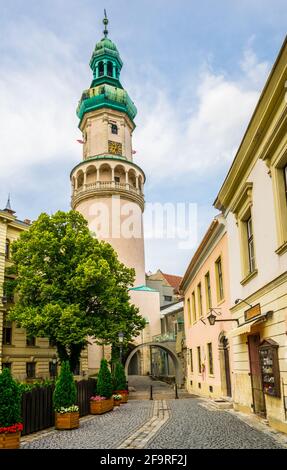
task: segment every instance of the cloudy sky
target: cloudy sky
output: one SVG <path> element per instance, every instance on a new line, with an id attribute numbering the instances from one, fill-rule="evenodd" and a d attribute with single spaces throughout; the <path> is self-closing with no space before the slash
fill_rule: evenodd
<path id="1" fill-rule="evenodd" d="M 145 192 L 147 203 L 196 203 L 198 216 L 198 242 L 216 213 L 212 205 L 238 147 L 261 91 L 286 34 L 286 0 L 278 0 L 140 0 L 0 0 L 0 139 L 0 207 L 4 207 L 9 193 L 18 217 L 34 219 L 43 211 L 52 213 L 59 209 L 68 211 L 70 202 L 69 170 L 81 160 L 81 146 L 75 141 L 81 136 L 75 111 L 82 90 L 90 86 L 92 76 L 88 63 L 95 44 L 102 36 L 103 8 L 108 11 L 110 38 L 116 43 L 124 63 L 121 81 L 138 108 L 137 127 L 134 133 L 135 162 L 143 167 L 147 177 Z M 175 239 L 153 239 L 150 223 L 146 219 L 146 270 L 161 268 L 165 272 L 183 274 L 193 252 L 191 247 L 182 247 Z"/>

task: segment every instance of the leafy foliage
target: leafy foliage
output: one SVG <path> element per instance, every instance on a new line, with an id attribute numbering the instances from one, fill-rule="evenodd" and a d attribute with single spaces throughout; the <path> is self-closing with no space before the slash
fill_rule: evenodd
<path id="1" fill-rule="evenodd" d="M 32 383 L 26 383 L 22 382 L 18 383 L 19 388 L 21 393 L 29 392 L 35 388 L 38 388 L 47 387 L 53 384 L 54 382 L 54 380 L 50 379 L 44 379 L 46 380 L 36 381 Z"/>
<path id="2" fill-rule="evenodd" d="M 71 373 L 69 363 L 70 362 L 66 361 L 62 363 L 59 378 L 57 379 L 55 388 L 53 396 L 53 402 L 55 410 L 59 411 L 63 408 L 69 408 L 76 403 L 77 396 L 77 392 L 76 385 L 74 381 L 72 371 Z"/>
<path id="3" fill-rule="evenodd" d="M 19 387 L 15 380 L 13 379 L 10 370 L 5 367 L 0 375 L 0 427 L 8 427 L 20 422 L 21 420 L 21 395 Z"/>
<path id="4" fill-rule="evenodd" d="M 104 397 L 109 398 L 112 396 L 113 389 L 112 380 L 112 376 L 110 371 L 108 367 L 108 364 L 106 359 L 102 359 L 98 376 L 97 385 L 97 394 Z"/>
<path id="5" fill-rule="evenodd" d="M 21 233 L 19 239 L 12 243 L 12 259 L 17 277 L 16 293 L 18 301 L 10 311 L 9 319 L 16 321 L 19 326 L 26 329 L 29 336 L 47 337 L 55 344 L 61 362 L 68 360 L 73 371 L 79 360 L 82 349 L 87 345 L 87 336 L 95 337 L 98 344 L 117 344 L 119 328 L 123 331 L 127 344 L 145 325 L 145 321 L 138 313 L 138 309 L 129 302 L 129 290 L 134 280 L 134 270 L 126 267 L 118 261 L 117 254 L 109 244 L 98 240 L 91 235 L 86 220 L 77 211 L 63 212 L 59 211 L 51 216 L 44 213 L 32 224 L 28 231 Z"/>
<path id="6" fill-rule="evenodd" d="M 113 378 L 113 383 L 114 391 L 121 390 L 126 390 L 127 386 L 127 382 L 125 372 L 124 366 L 119 362 L 116 362 L 114 367 Z"/>

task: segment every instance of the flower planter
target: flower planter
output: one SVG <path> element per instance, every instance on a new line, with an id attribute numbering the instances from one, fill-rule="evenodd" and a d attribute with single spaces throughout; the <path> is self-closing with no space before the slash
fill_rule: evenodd
<path id="1" fill-rule="evenodd" d="M 66 430 L 75 429 L 79 427 L 79 412 L 77 411 L 78 412 L 57 413 L 56 411 L 55 416 L 55 428 L 59 430 Z"/>
<path id="2" fill-rule="evenodd" d="M 0 449 L 16 449 L 20 447 L 20 438 L 21 432 L 16 432 L 14 433 L 0 433 Z"/>
<path id="3" fill-rule="evenodd" d="M 122 403 L 122 399 L 118 400 L 115 400 L 114 398 L 114 406 L 118 406 Z"/>
<path id="4" fill-rule="evenodd" d="M 102 414 L 109 411 L 113 410 L 114 402 L 112 398 L 104 400 L 96 401 L 98 400 L 90 400 L 90 414 Z"/>

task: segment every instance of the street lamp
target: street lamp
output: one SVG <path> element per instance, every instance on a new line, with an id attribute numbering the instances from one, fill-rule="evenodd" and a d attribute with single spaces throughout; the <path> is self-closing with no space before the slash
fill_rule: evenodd
<path id="1" fill-rule="evenodd" d="M 123 346 L 124 334 L 123 332 L 119 332 L 118 335 L 119 342 L 120 346 L 120 363 L 122 363 L 122 350 Z"/>
<path id="2" fill-rule="evenodd" d="M 215 315 L 211 312 L 209 316 L 207 318 L 209 322 L 209 323 L 212 327 L 215 323 L 215 322 L 219 322 L 224 321 L 222 322 L 231 321 L 236 321 L 238 326 L 239 324 L 239 320 L 237 319 L 223 319 L 217 320 Z"/>

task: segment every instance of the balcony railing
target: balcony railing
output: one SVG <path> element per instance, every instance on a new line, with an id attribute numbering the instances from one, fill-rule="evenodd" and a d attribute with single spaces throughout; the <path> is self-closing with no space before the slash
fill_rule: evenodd
<path id="1" fill-rule="evenodd" d="M 132 185 L 128 183 L 119 183 L 111 181 L 97 181 L 99 182 L 85 184 L 78 188 L 74 190 L 74 196 L 76 196 L 80 193 L 86 191 L 99 189 L 100 190 L 105 189 L 110 190 L 114 189 L 118 190 L 122 190 L 131 192 L 140 196 L 144 196 L 140 188 L 137 188 Z"/>
<path id="2" fill-rule="evenodd" d="M 176 337 L 174 332 L 169 332 L 162 334 L 153 336 L 152 338 L 154 342 L 158 342 L 175 341 L 176 339 Z"/>

